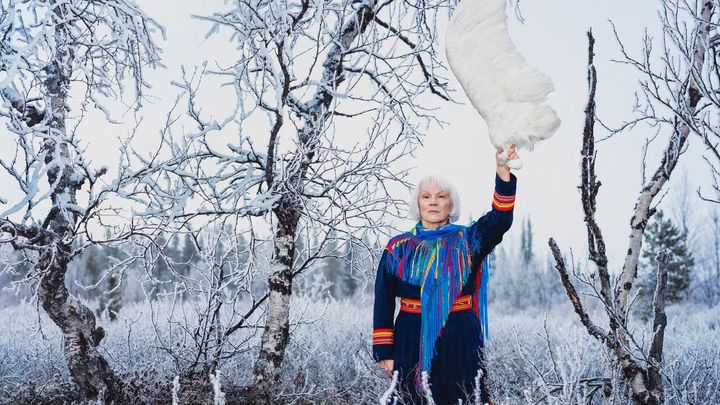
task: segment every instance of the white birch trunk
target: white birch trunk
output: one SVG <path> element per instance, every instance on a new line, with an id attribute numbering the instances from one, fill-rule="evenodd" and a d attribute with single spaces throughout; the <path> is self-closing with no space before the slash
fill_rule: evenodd
<path id="1" fill-rule="evenodd" d="M 51 166 L 48 171 L 48 181 L 53 188 L 51 209 L 44 223 L 45 232 L 44 250 L 37 265 L 37 270 L 43 275 L 39 285 L 39 299 L 44 309 L 63 333 L 64 349 L 71 377 L 88 399 L 116 400 L 121 393 L 121 383 L 97 348 L 104 335 L 102 328 L 97 328 L 94 313 L 69 293 L 65 285 L 65 276 L 72 251 L 69 243 L 77 216 L 75 209 L 77 190 L 81 187 L 84 177 L 75 171 L 67 145 L 63 143 L 66 135 L 65 118 L 68 91 L 73 57 L 64 25 L 60 24 L 55 27 L 56 50 L 52 63 L 46 68 L 47 78 L 44 84 L 49 107 L 49 136 L 44 146 L 46 150 L 45 163 Z M 55 11 L 58 19 L 66 19 L 64 6 L 56 4 Z"/>
<path id="2" fill-rule="evenodd" d="M 631 230 L 628 249 L 615 295 L 615 310 L 621 324 L 627 325 L 628 297 L 636 277 L 639 255 L 642 248 L 644 230 L 651 215 L 651 205 L 656 195 L 660 192 L 672 173 L 680 157 L 680 153 L 691 131 L 688 125 L 679 120 L 680 122 L 670 140 L 661 163 L 651 179 L 643 188 L 637 201 L 633 215 L 630 222 Z M 622 327 L 616 330 L 618 341 L 615 351 L 621 361 L 621 366 L 626 379 L 630 382 L 634 397 L 638 402 L 651 404 L 658 403 L 658 399 L 649 392 L 647 385 L 647 375 L 635 363 L 626 349 L 629 345 L 628 339 Z M 701 24 L 695 44 L 694 53 L 691 69 L 698 71 L 702 70 L 710 26 L 706 24 Z M 693 114 L 700 98 L 700 94 L 697 84 L 691 74 L 686 100 L 689 115 Z M 709 21 L 713 10 L 713 3 L 705 0 L 701 14 L 703 21 Z"/>
<path id="3" fill-rule="evenodd" d="M 375 2 L 368 2 L 359 7 L 348 23 L 343 24 L 338 36 L 339 41 L 330 49 L 324 63 L 323 80 L 327 86 L 320 87 L 311 100 L 305 106 L 305 124 L 299 131 L 298 136 L 301 146 L 295 153 L 306 155 L 297 169 L 285 176 L 288 180 L 281 187 L 286 187 L 281 198 L 273 211 L 278 220 L 278 227 L 274 237 L 274 256 L 272 274 L 269 278 L 269 296 L 266 319 L 260 352 L 254 367 L 255 379 L 255 387 L 259 396 L 258 403 L 270 403 L 272 399 L 272 388 L 274 383 L 278 381 L 280 369 L 289 337 L 289 316 L 293 274 L 293 261 L 295 250 L 295 238 L 302 209 L 302 205 L 297 196 L 302 194 L 307 172 L 324 125 L 329 117 L 329 108 L 334 98 L 333 90 L 344 80 L 343 69 L 343 52 L 363 33 L 374 17 Z M 268 150 L 268 169 L 266 173 L 269 186 L 273 186 L 275 173 L 273 167 L 272 152 L 275 146 L 272 141 Z M 282 123 L 281 116 L 276 119 L 276 127 Z M 285 68 L 280 59 L 281 69 Z M 282 83 L 287 88 L 288 82 Z"/>

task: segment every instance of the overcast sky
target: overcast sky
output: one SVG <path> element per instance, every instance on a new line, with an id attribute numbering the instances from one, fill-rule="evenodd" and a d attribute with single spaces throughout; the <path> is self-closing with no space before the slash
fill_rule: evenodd
<path id="1" fill-rule="evenodd" d="M 585 231 L 577 186 L 580 178 L 579 155 L 587 92 L 586 73 L 587 51 L 586 31 L 592 27 L 596 40 L 596 64 L 599 78 L 597 95 L 598 115 L 612 125 L 630 118 L 637 76 L 629 67 L 608 61 L 620 55 L 608 19 L 613 19 L 629 53 L 639 55 L 643 30 L 647 27 L 651 35 L 658 32 L 657 0 L 553 0 L 535 1 L 525 0 L 520 3 L 526 24 L 521 24 L 510 14 L 511 36 L 526 59 L 553 79 L 556 89 L 549 99 L 549 104 L 556 109 L 563 123 L 554 137 L 537 145 L 534 151 L 520 151 L 525 166 L 517 172 L 518 184 L 515 223 L 506 241 L 518 236 L 522 219 L 528 216 L 533 220 L 536 249 L 546 255 L 548 238 L 554 236 L 564 251 L 572 248 L 581 252 L 575 256 L 585 256 Z M 451 125 L 430 131 L 415 163 L 418 167 L 413 173 L 413 180 L 427 173 L 439 174 L 454 182 L 461 193 L 463 212 L 460 221 L 465 222 L 471 213 L 475 218 L 489 210 L 494 177 L 494 150 L 487 136 L 485 123 L 477 112 L 468 104 L 441 109 L 438 114 Z M 179 78 L 179 65 L 193 66 L 205 60 L 217 60 L 226 66 L 233 62 L 233 45 L 219 37 L 206 42 L 202 38 L 210 25 L 192 18 L 190 14 L 204 14 L 225 8 L 221 0 L 202 2 L 141 0 L 140 6 L 167 29 L 167 41 L 161 42 L 166 70 L 145 74 L 154 87 L 146 93 L 156 100 L 142 111 L 145 118 L 144 129 L 157 131 L 176 93 L 168 81 Z M 640 185 L 642 144 L 653 132 L 640 128 L 599 144 L 597 167 L 602 186 L 598 198 L 598 219 L 607 244 L 611 268 L 617 269 L 627 248 L 628 225 Z M 82 125 L 93 136 L 87 154 L 112 165 L 116 155 L 115 143 L 107 141 L 128 133 L 128 127 L 107 124 L 99 114 L 91 114 Z M 711 180 L 701 158 L 697 139 L 692 137 L 688 155 L 682 159 L 671 185 L 677 184 L 682 172 L 687 173 L 691 185 L 708 188 Z M 232 89 L 226 88 L 217 91 L 205 106 L 219 117 L 231 109 L 225 101 L 233 97 Z M 706 213 L 709 206 L 695 198 L 697 215 Z M 657 166 L 658 156 L 651 151 L 649 158 L 650 171 Z M 663 147 L 668 134 L 662 134 L 656 149 Z M 410 228 L 414 222 L 409 220 L 400 227 Z M 4 175 L 0 184 L 6 187 L 8 179 Z M 440 42 L 444 42 L 444 26 L 441 30 Z M 130 122 L 128 116 L 116 118 Z M 674 198 L 667 196 L 666 202 L 671 203 Z M 451 86 L 460 89 L 456 81 Z M 404 192 L 397 197 L 408 197 Z"/>
<path id="2" fill-rule="evenodd" d="M 517 172 L 518 188 L 514 225 L 510 232 L 519 236 L 521 219 L 529 215 L 534 225 L 536 248 L 548 253 L 547 240 L 554 236 L 562 249 L 572 248 L 586 256 L 586 232 L 584 226 L 578 186 L 580 182 L 580 153 L 587 95 L 587 30 L 592 28 L 595 39 L 596 68 L 598 72 L 597 113 L 606 123 L 617 124 L 632 117 L 633 93 L 637 87 L 638 76 L 626 65 L 609 62 L 621 56 L 608 19 L 614 22 L 628 52 L 639 57 L 643 31 L 646 26 L 652 37 L 659 38 L 657 9 L 659 0 L 608 1 L 570 0 L 546 0 L 542 1 L 520 1 L 525 24 L 521 24 L 510 14 L 511 37 L 527 60 L 553 79 L 556 89 L 549 99 L 549 103 L 559 114 L 563 123 L 554 137 L 538 144 L 533 152 L 520 152 L 525 166 Z M 464 213 L 471 209 L 474 214 L 485 212 L 490 196 L 489 184 L 494 164 L 493 148 L 488 139 L 482 119 L 469 104 L 448 113 L 449 128 L 428 137 L 419 164 L 429 172 L 439 171 L 455 180 L 463 197 Z M 598 220 L 606 241 L 611 269 L 620 268 L 627 248 L 630 219 L 641 184 L 642 146 L 646 138 L 655 132 L 638 127 L 633 131 L 598 144 L 597 174 L 602 184 L 598 197 Z M 701 155 L 698 138 L 691 138 L 688 154 L 682 158 L 670 184 L 672 189 L 678 184 L 682 173 L 686 173 L 691 184 L 709 191 L 711 179 Z M 665 131 L 648 156 L 648 169 L 654 171 L 659 161 L 656 151 L 665 146 L 667 135 Z M 690 199 L 695 202 L 696 215 L 705 214 L 709 206 L 693 194 Z M 468 163 L 476 160 L 477 171 L 464 169 Z M 662 207 L 676 199 L 671 193 L 663 201 Z M 599 139 L 604 133 L 598 125 L 595 133 Z"/>

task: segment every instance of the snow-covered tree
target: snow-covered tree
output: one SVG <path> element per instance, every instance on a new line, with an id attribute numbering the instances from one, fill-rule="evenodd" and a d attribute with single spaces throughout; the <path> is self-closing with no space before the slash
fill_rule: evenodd
<path id="1" fill-rule="evenodd" d="M 79 124 L 88 109 L 96 108 L 112 120 L 107 102 L 124 96 L 124 89 L 129 83 L 134 90 L 128 101 L 135 107 L 142 101 L 144 68 L 157 62 L 159 51 L 152 36 L 162 29 L 131 0 L 87 1 L 35 0 L 2 0 L 0 5 L 0 95 L 2 102 L 0 118 L 13 141 L 4 144 L 9 150 L 0 159 L 3 175 L 16 187 L 0 191 L 0 231 L 2 243 L 23 252 L 35 268 L 24 280 L 31 283 L 43 308 L 62 331 L 65 351 L 71 376 L 87 398 L 115 399 L 121 392 L 121 383 L 97 348 L 105 332 L 96 326 L 94 313 L 68 292 L 64 282 L 69 260 L 81 253 L 88 244 L 74 250 L 72 241 L 81 236 L 92 241 L 85 233 L 89 224 L 107 208 L 102 204 L 112 192 L 112 187 L 102 187 L 101 178 L 107 171 L 106 167 L 97 165 L 85 153 L 85 145 L 93 135 L 78 133 Z M 70 93 L 77 93 L 80 97 L 72 99 Z"/>
<path id="2" fill-rule="evenodd" d="M 438 49 L 436 24 L 451 4 L 333 0 L 327 4 L 300 0 L 287 2 L 245 1 L 230 2 L 226 10 L 198 18 L 212 24 L 210 34 L 229 32 L 238 56 L 236 64 L 212 71 L 206 65 L 176 81 L 187 104 L 183 117 L 171 114 L 157 155 L 143 161 L 146 167 L 137 174 L 154 189 L 143 196 L 148 215 L 169 217 L 179 221 L 229 221 L 240 229 L 250 229 L 255 239 L 252 246 L 268 239 L 272 247 L 268 270 L 255 267 L 250 271 L 237 271 L 236 276 L 267 277 L 267 294 L 253 298 L 247 312 L 238 314 L 239 320 L 225 326 L 224 336 L 229 336 L 244 325 L 248 316 L 260 307 L 266 311 L 261 347 L 254 368 L 258 396 L 268 401 L 279 373 L 289 336 L 289 313 L 294 279 L 322 253 L 331 229 L 343 240 L 361 237 L 355 231 L 385 232 L 384 226 L 401 212 L 397 209 L 402 203 L 390 197 L 391 182 L 406 187 L 405 171 L 394 164 L 419 146 L 421 135 L 429 125 L 443 123 L 431 112 L 435 105 L 451 100 L 444 76 L 447 72 Z M 222 79 L 235 90 L 232 115 L 221 117 L 199 104 L 208 79 Z M 298 232 L 307 228 L 319 238 L 303 262 L 294 262 Z M 180 135 L 178 122 L 185 120 L 195 128 Z M 135 187 L 133 196 L 140 198 L 141 189 Z M 127 160 L 140 159 L 130 152 Z"/>

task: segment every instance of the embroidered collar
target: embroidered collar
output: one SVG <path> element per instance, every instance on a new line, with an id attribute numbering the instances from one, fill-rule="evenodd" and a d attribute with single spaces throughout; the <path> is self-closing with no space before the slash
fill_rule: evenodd
<path id="1" fill-rule="evenodd" d="M 452 226 L 453 224 L 449 221 L 445 224 L 435 229 L 429 229 L 427 228 L 423 225 L 421 220 L 420 219 L 412 230 L 413 234 L 430 232 L 435 231 L 439 231 Z"/>
<path id="2" fill-rule="evenodd" d="M 422 239 L 431 238 L 431 239 L 438 236 L 447 236 L 453 233 L 465 230 L 465 227 L 451 223 L 449 222 L 435 229 L 429 229 L 422 225 L 420 220 L 409 232 L 410 234 Z"/>

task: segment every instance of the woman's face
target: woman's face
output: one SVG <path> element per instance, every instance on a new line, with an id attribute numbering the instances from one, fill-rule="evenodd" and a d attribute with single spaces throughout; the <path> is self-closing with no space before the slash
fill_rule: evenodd
<path id="1" fill-rule="evenodd" d="M 430 184 L 421 188 L 418 201 L 421 217 L 424 222 L 431 225 L 439 226 L 445 224 L 448 220 L 452 208 L 452 204 L 449 193 L 443 190 L 437 184 Z"/>

